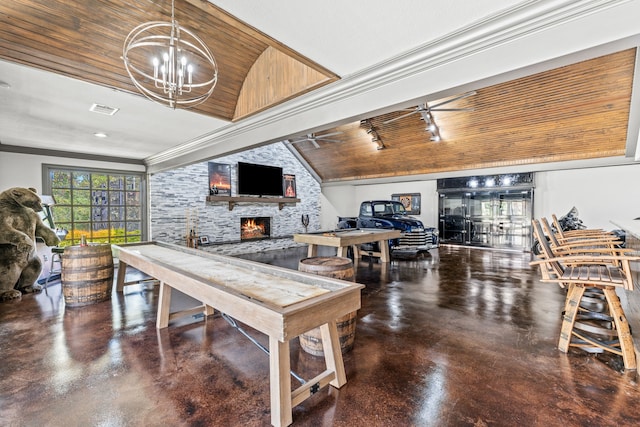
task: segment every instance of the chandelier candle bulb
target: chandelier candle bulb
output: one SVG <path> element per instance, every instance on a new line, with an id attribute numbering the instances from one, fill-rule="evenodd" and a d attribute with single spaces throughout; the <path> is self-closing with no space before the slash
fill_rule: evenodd
<path id="1" fill-rule="evenodd" d="M 152 61 L 154 68 L 154 80 L 157 80 L 158 76 L 158 73 L 159 61 L 156 56 L 152 60 Z"/>

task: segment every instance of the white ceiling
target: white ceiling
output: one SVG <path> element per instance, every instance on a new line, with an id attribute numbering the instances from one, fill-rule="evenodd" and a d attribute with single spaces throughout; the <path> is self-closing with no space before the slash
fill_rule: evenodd
<path id="1" fill-rule="evenodd" d="M 536 65 L 605 44 L 636 37 L 640 32 L 636 17 L 640 15 L 640 0 L 547 0 L 525 1 L 502 0 L 446 1 L 405 0 L 398 2 L 383 0 L 326 0 L 315 2 L 288 0 L 209 0 L 214 4 L 339 75 L 340 81 L 237 123 L 230 123 L 182 110 L 172 110 L 155 104 L 143 98 L 9 63 L 0 61 L 0 80 L 11 88 L 0 88 L 0 144 L 144 160 L 151 172 L 198 161 L 338 124 L 413 103 L 417 98 L 443 96 L 499 78 L 505 79 L 508 72 L 533 73 Z M 103 116 L 88 111 L 93 102 L 121 109 L 115 116 Z M 109 138 L 99 139 L 92 135 L 96 132 L 106 132 Z"/>
<path id="2" fill-rule="evenodd" d="M 281 0 L 260 1 L 214 0 L 213 3 L 240 19 L 341 76 L 348 76 L 375 65 L 471 24 L 495 13 L 525 2 L 517 0 L 452 0 L 442 1 L 402 0 L 398 2 L 379 0 L 327 0 L 315 1 Z"/>

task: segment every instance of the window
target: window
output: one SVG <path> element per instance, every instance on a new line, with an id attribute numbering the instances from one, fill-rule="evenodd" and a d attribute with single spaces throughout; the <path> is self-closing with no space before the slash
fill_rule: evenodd
<path id="1" fill-rule="evenodd" d="M 45 181 L 43 187 L 47 194 L 53 195 L 56 204 L 52 207 L 54 223 L 57 228 L 65 228 L 69 233 L 60 246 L 78 245 L 83 235 L 88 242 L 117 244 L 122 243 L 139 242 L 143 240 L 144 182 L 142 173 L 48 166 L 44 166 Z"/>

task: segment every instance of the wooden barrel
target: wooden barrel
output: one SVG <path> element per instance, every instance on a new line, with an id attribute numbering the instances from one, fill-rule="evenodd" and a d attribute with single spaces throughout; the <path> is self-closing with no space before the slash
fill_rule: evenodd
<path id="1" fill-rule="evenodd" d="M 114 274 L 114 267 L 112 253 L 110 244 L 92 244 L 87 246 L 74 246 L 66 247 L 62 259 L 62 266 L 61 281 L 65 304 L 70 307 L 83 306 L 104 301 L 111 298 Z"/>
<path id="2" fill-rule="evenodd" d="M 298 270 L 323 276 L 350 281 L 355 281 L 355 276 L 352 259 L 343 257 L 311 257 L 303 259 L 299 262 Z M 357 312 L 352 312 L 336 320 L 341 350 L 343 354 L 349 351 L 353 348 L 355 338 L 356 320 Z M 313 355 L 320 356 L 324 356 L 320 328 L 316 328 L 303 334 L 299 337 L 300 343 L 304 351 Z"/>

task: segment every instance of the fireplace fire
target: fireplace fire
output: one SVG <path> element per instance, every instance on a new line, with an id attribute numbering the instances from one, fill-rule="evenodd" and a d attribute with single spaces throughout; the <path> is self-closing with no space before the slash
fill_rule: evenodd
<path id="1" fill-rule="evenodd" d="M 241 218 L 240 230 L 241 240 L 249 240 L 268 239 L 270 236 L 270 217 L 247 217 L 245 218 Z"/>

